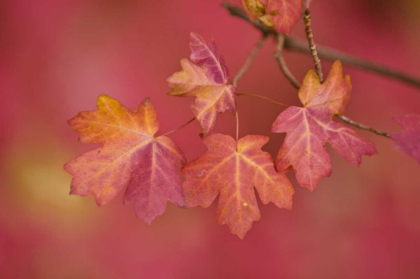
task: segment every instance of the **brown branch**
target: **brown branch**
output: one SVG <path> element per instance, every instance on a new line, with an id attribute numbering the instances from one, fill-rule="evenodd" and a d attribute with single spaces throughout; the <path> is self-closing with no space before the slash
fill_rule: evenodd
<path id="1" fill-rule="evenodd" d="M 411 75 L 385 66 L 364 60 L 328 47 L 318 45 L 317 50 L 319 57 L 334 61 L 338 59 L 344 64 L 352 66 L 371 72 L 392 78 L 399 81 L 404 82 L 415 87 L 420 88 L 420 78 Z M 266 26 L 257 21 L 252 21 L 243 9 L 228 2 L 223 2 L 222 6 L 228 10 L 231 15 L 242 19 L 248 22 L 263 33 L 265 36 L 278 34 L 274 28 Z M 289 36 L 285 37 L 284 49 L 292 51 L 296 51 L 310 54 L 311 52 L 306 42 Z"/>
<path id="2" fill-rule="evenodd" d="M 359 129 L 366 130 L 376 134 L 380 136 L 383 136 L 387 138 L 391 138 L 391 137 L 390 133 L 383 132 L 379 130 L 373 128 L 360 123 L 358 123 L 354 121 L 343 115 L 340 115 L 338 114 L 334 116 L 336 116 L 342 120 L 342 121 Z"/>
<path id="3" fill-rule="evenodd" d="M 285 41 L 285 35 L 281 34 L 280 33 L 277 37 L 277 44 L 276 48 L 275 57 L 279 64 L 280 68 L 285 76 L 291 83 L 296 89 L 299 89 L 301 85 L 300 83 L 294 76 L 290 71 L 285 60 L 284 59 L 282 55 L 283 48 Z"/>
<path id="4" fill-rule="evenodd" d="M 267 36 L 263 36 L 256 44 L 251 52 L 248 57 L 244 64 L 237 74 L 235 75 L 233 79 L 232 84 L 236 87 L 238 82 L 245 74 L 249 68 L 252 62 L 258 53 L 261 49 L 263 45 L 266 40 Z"/>
<path id="5" fill-rule="evenodd" d="M 307 9 L 305 10 L 304 19 L 306 35 L 309 44 L 309 48 L 313 58 L 317 75 L 321 83 L 323 83 L 323 76 L 321 62 L 318 56 L 317 49 L 317 47 L 314 41 L 313 37 L 313 32 L 311 26 L 311 20 L 310 11 L 311 10 Z"/>
<path id="6" fill-rule="evenodd" d="M 382 75 L 399 81 L 404 82 L 412 86 L 420 88 L 420 79 L 416 77 L 398 70 L 395 70 L 388 67 L 364 60 L 360 58 L 353 56 L 331 48 L 323 46 L 318 45 L 317 50 L 320 57 L 331 61 L 340 60 L 344 64 L 352 66 L 367 71 Z M 301 40 L 290 37 L 286 37 L 285 44 L 284 48 L 291 51 L 295 51 L 309 54 L 310 50 L 305 42 Z"/>

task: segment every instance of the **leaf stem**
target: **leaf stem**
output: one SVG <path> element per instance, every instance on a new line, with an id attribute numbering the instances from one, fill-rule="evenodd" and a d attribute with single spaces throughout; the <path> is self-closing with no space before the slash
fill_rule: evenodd
<path id="1" fill-rule="evenodd" d="M 276 101 L 264 96 L 256 94 L 244 93 L 236 93 L 237 96 L 245 96 L 258 98 L 266 100 L 272 103 L 276 104 L 280 106 L 288 107 L 291 106 L 280 102 L 278 102 Z"/>
<path id="2" fill-rule="evenodd" d="M 325 46 L 318 45 L 317 50 L 319 57 L 332 61 L 339 59 L 343 64 L 352 66 L 367 71 L 388 77 L 408 84 L 415 87 L 420 88 L 420 78 L 401 71 L 392 69 L 386 66 L 371 62 L 365 60 L 345 53 Z M 256 28 L 261 31 L 264 36 L 278 35 L 274 28 L 266 26 L 256 21 L 251 20 L 243 9 L 226 1 L 221 4 L 222 6 L 229 11 L 231 15 L 239 18 L 248 22 Z M 311 54 L 311 50 L 305 41 L 300 40 L 290 36 L 285 36 L 284 50 L 294 51 Z"/>
<path id="3" fill-rule="evenodd" d="M 363 130 L 366 130 L 376 134 L 380 136 L 383 136 L 387 138 L 391 138 L 391 137 L 390 133 L 383 132 L 379 130 L 373 128 L 360 123 L 358 123 L 343 115 L 336 114 L 338 115 L 335 115 L 342 120 L 344 122 L 348 124 Z"/>
<path id="4" fill-rule="evenodd" d="M 236 122 L 236 142 L 238 142 L 239 138 L 239 115 L 237 110 L 235 114 Z"/>
<path id="5" fill-rule="evenodd" d="M 306 33 L 306 37 L 308 41 L 311 54 L 314 60 L 315 67 L 317 75 L 321 83 L 323 83 L 323 78 L 322 67 L 321 62 L 318 56 L 317 49 L 317 47 L 314 41 L 313 37 L 313 32 L 311 26 L 311 18 L 310 11 L 309 9 L 305 9 L 304 16 L 305 29 Z"/>
<path id="6" fill-rule="evenodd" d="M 236 88 L 239 81 L 246 73 L 250 66 L 252 62 L 255 58 L 258 53 L 261 49 L 265 42 L 267 38 L 267 36 L 263 35 L 260 40 L 256 43 L 253 49 L 249 55 L 247 59 L 242 67 L 239 71 L 234 77 L 232 83 Z"/>
<path id="7" fill-rule="evenodd" d="M 187 122 L 177 128 L 170 131 L 160 136 L 166 136 L 175 132 L 185 127 L 194 121 L 196 119 L 195 117 L 191 119 Z"/>

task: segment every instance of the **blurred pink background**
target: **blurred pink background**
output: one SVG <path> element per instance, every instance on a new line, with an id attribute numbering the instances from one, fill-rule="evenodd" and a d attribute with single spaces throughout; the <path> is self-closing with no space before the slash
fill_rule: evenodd
<path id="1" fill-rule="evenodd" d="M 293 211 L 277 209 L 273 204 L 260 207 L 262 216 L 243 240 L 231 234 L 227 226 L 217 225 L 215 218 L 215 204 L 209 208 L 180 209 L 169 204 L 166 212 L 149 226 L 136 218 L 132 207 L 122 205 L 122 194 L 105 207 L 97 207 L 93 197 L 68 196 L 71 176 L 63 170 L 63 164 L 79 154 L 95 147 L 78 143 L 76 134 L 65 123 L 80 111 L 94 109 L 98 95 L 107 93 L 133 110 L 146 95 L 151 97 L 159 113 L 162 133 L 181 125 L 192 117 L 189 107 L 192 99 L 170 98 L 165 79 L 180 68 L 179 60 L 189 55 L 189 32 L 194 31 L 207 38 L 214 37 L 228 65 L 232 77 L 238 71 L 260 34 L 245 22 L 230 16 L 220 5 L 220 0 L 133 1 L 125 0 L 45 0 L 41 1 L 5 0 L 0 2 L 0 91 L 1 97 L 0 176 L 0 278 L 420 278 L 420 167 L 415 160 L 394 150 L 392 141 L 364 132 L 359 133 L 377 144 L 379 155 L 364 159 L 361 168 L 352 167 L 330 149 L 334 174 L 322 182 L 314 193 L 299 187 L 291 174 L 296 191 Z M 372 0 L 337 1 L 333 0 L 314 0 L 311 8 L 316 42 L 420 76 L 420 16 L 420 1 Z M 404 84 L 345 66 L 345 72 L 352 76 L 353 94 L 346 115 L 357 121 L 391 132 L 399 131 L 398 125 L 391 120 L 393 115 L 420 113 L 420 91 Z M 238 87 L 239 92 L 259 94 L 290 104 L 299 104 L 296 91 L 282 75 L 273 58 L 274 43 L 269 40 Z M 271 125 L 281 108 L 262 100 L 239 97 L 240 133 L 270 135 L 271 139 L 264 149 L 275 155 L 284 136 L 268 134 Z M 200 156 L 205 149 L 198 135 L 200 129 L 194 124 L 171 135 L 190 160 Z M 310 56 L 294 53 L 285 53 L 291 69 L 300 80 L 313 65 Z M 222 114 L 215 131 L 233 135 L 235 122 L 231 114 Z M 304 37 L 304 25 L 299 22 L 291 34 Z M 324 61 L 324 75 L 332 63 Z"/>

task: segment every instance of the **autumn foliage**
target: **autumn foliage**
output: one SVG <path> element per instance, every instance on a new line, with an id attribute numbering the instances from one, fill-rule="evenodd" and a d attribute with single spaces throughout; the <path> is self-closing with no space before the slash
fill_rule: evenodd
<path id="1" fill-rule="evenodd" d="M 297 179 L 301 186 L 314 190 L 322 178 L 330 175 L 332 171 L 329 155 L 324 146 L 327 141 L 348 163 L 359 166 L 362 160 L 362 155 L 372 155 L 377 153 L 375 145 L 359 136 L 352 130 L 332 120 L 334 115 L 343 112 L 351 94 L 351 85 L 349 76 L 343 77 L 341 61 L 336 61 L 333 65 L 330 73 L 325 82 L 321 84 L 315 72 L 311 69 L 305 78 L 299 92 L 299 97 L 304 107 L 289 107 L 278 116 L 273 125 L 271 131 L 275 133 L 287 133 L 285 140 L 279 151 L 276 162 L 277 171 L 286 171 L 291 165 L 296 173 Z"/>
<path id="2" fill-rule="evenodd" d="M 403 115 L 401 116 L 395 116 L 393 119 L 401 125 L 403 129 L 400 133 L 391 135 L 391 137 L 395 142 L 395 148 L 416 159 L 420 163 L 420 115 Z"/>
<path id="3" fill-rule="evenodd" d="M 192 52 L 189 60 L 187 59 L 182 59 L 181 64 L 183 71 L 173 74 L 167 81 L 172 90 L 168 95 L 186 97 L 192 96 L 196 97 L 194 102 L 191 107 L 193 113 L 200 124 L 204 134 L 207 135 L 214 127 L 216 122 L 217 114 L 226 111 L 234 113 L 236 110 L 235 92 L 236 88 L 228 83 L 229 77 L 228 70 L 222 57 L 218 55 L 216 45 L 213 41 L 208 43 L 196 33 L 191 33 L 191 38 L 190 47 Z"/>
<path id="4" fill-rule="evenodd" d="M 157 216 L 165 212 L 167 199 L 179 206 L 184 206 L 185 202 L 178 170 L 185 164 L 185 157 L 172 140 L 164 136 L 154 137 L 159 128 L 156 112 L 150 99 L 146 98 L 135 112 L 124 107 L 117 101 L 107 96 L 101 95 L 98 100 L 98 110 L 93 112 L 85 112 L 81 113 L 69 122 L 72 128 L 80 134 L 80 141 L 84 143 L 102 143 L 103 147 L 84 154 L 67 163 L 64 168 L 74 176 L 71 187 L 71 194 L 77 194 L 83 196 L 94 195 L 98 205 L 104 205 L 114 198 L 126 185 L 127 187 L 124 197 L 124 203 L 133 204 L 137 215 L 148 224 Z"/>
<path id="5" fill-rule="evenodd" d="M 218 194 L 220 194 L 217 210 L 217 219 L 220 224 L 228 224 L 232 232 L 242 238 L 251 227 L 252 222 L 260 220 L 260 214 L 254 190 L 255 186 L 261 200 L 265 204 L 272 202 L 280 208 L 292 209 L 292 196 L 294 191 L 290 182 L 284 173 L 275 171 L 273 162 L 270 154 L 261 150 L 262 146 L 268 142 L 268 137 L 256 135 L 249 135 L 237 141 L 230 136 L 218 134 L 212 134 L 202 140 L 209 151 L 203 156 L 188 163 L 182 172 L 185 178 L 183 186 L 189 207 L 200 205 L 204 207 L 210 206 Z"/>
<path id="6" fill-rule="evenodd" d="M 294 25 L 298 22 L 301 17 L 302 5 L 302 0 L 242 0 L 242 4 L 246 11 L 250 14 L 251 18 L 256 18 L 268 26 L 274 26 L 277 31 L 281 33 L 289 34 Z"/>
<path id="7" fill-rule="evenodd" d="M 168 200 L 179 207 L 209 207 L 219 195 L 216 215 L 218 223 L 228 225 L 232 233 L 243 238 L 254 222 L 261 218 L 255 190 L 263 204 L 274 203 L 277 207 L 291 210 L 294 191 L 286 173 L 293 169 L 299 185 L 313 191 L 324 177 L 328 177 L 332 171 L 329 154 L 325 147 L 326 142 L 350 164 L 357 166 L 361 164 L 363 155 L 369 156 L 377 154 L 375 144 L 361 137 L 353 130 L 341 123 L 335 122 L 334 117 L 343 114 L 351 95 L 352 87 L 349 76 L 344 76 L 341 61 L 335 61 L 326 80 L 322 82 L 316 72 L 311 70 L 307 73 L 298 92 L 302 107 L 291 106 L 282 111 L 272 124 L 271 133 L 287 133 L 284 142 L 280 143 L 277 157 L 274 162 L 271 155 L 261 149 L 270 139 L 264 135 L 248 135 L 240 139 L 212 132 L 217 122 L 217 114 L 225 112 L 235 113 L 238 109 L 236 104 L 237 90 L 230 82 L 228 69 L 213 40 L 209 42 L 196 33 L 191 33 L 190 57 L 181 60 L 181 69 L 166 80 L 170 88 L 169 96 L 193 97 L 191 111 L 202 131 L 202 140 L 208 151 L 197 159 L 187 162 L 183 153 L 167 135 L 155 136 L 159 128 L 157 113 L 149 98 L 144 99 L 136 110 L 132 111 L 110 97 L 102 95 L 98 98 L 98 111 L 82 112 L 69 121 L 69 125 L 79 134 L 81 143 L 102 144 L 102 147 L 86 153 L 68 162 L 64 167 L 73 177 L 70 193 L 83 196 L 94 195 L 98 205 L 105 205 L 126 187 L 124 198 L 125 203 L 132 204 L 138 217 L 149 223 L 156 217 L 164 213 Z M 275 29 L 279 33 L 287 34 L 302 16 L 302 5 L 307 8 L 310 1 L 292 0 L 242 0 L 243 7 L 252 19 Z M 402 126 L 403 132 L 389 136 L 395 143 L 396 148 L 420 162 L 420 115 L 407 115 L 394 118 Z"/>

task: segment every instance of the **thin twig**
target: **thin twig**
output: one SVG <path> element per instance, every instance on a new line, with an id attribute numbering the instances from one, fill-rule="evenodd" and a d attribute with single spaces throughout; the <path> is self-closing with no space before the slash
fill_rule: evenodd
<path id="1" fill-rule="evenodd" d="M 318 56 L 317 49 L 317 47 L 314 41 L 313 37 L 313 32 L 311 26 L 311 20 L 310 11 L 311 10 L 307 9 L 305 10 L 304 19 L 306 35 L 311 53 L 314 60 L 315 67 L 317 75 L 321 83 L 323 83 L 323 76 L 321 62 Z"/>
<path id="2" fill-rule="evenodd" d="M 236 93 L 237 96 L 245 96 L 258 98 L 263 99 L 278 105 L 286 107 L 287 107 L 291 106 L 280 102 L 278 102 L 276 101 L 264 96 L 256 94 L 244 93 Z"/>
<path id="3" fill-rule="evenodd" d="M 189 121 L 175 129 L 172 130 L 160 136 L 166 136 L 175 132 L 183 128 L 193 122 L 196 118 L 195 117 L 189 120 Z"/>
<path id="4" fill-rule="evenodd" d="M 301 85 L 300 83 L 293 75 L 290 71 L 285 60 L 284 59 L 282 53 L 285 40 L 285 35 L 281 34 L 280 33 L 277 37 L 277 43 L 275 55 L 276 60 L 277 60 L 281 70 L 286 77 L 296 89 L 299 89 Z"/>
<path id="5" fill-rule="evenodd" d="M 236 88 L 239 81 L 245 74 L 249 68 L 252 62 L 258 53 L 261 49 L 267 37 L 268 36 L 264 35 L 262 37 L 256 44 L 246 60 L 244 64 L 237 74 L 234 77 L 232 83 Z M 238 112 L 237 110 L 235 114 L 236 120 L 236 140 L 238 143 L 239 137 L 239 117 Z"/>
<path id="6" fill-rule="evenodd" d="M 232 83 L 236 88 L 238 82 L 245 74 L 249 68 L 252 62 L 256 56 L 259 51 L 260 51 L 266 40 L 267 36 L 262 36 L 262 38 L 257 42 L 247 59 L 242 67 L 239 71 L 234 77 Z"/>
<path id="7" fill-rule="evenodd" d="M 341 115 L 337 114 L 336 116 L 346 123 L 353 126 L 363 130 L 366 130 L 376 134 L 380 136 L 383 136 L 387 138 L 391 138 L 391 136 L 389 133 L 383 132 L 379 130 L 373 128 L 360 123 L 358 123 L 354 121 L 343 115 Z"/>
<path id="8" fill-rule="evenodd" d="M 420 88 L 420 78 L 414 76 L 385 66 L 364 60 L 328 47 L 317 45 L 317 51 L 320 58 L 334 61 L 338 59 L 344 64 L 352 66 L 371 72 L 392 78 L 399 81 L 404 82 L 415 87 Z M 242 19 L 248 22 L 263 33 L 265 36 L 278 34 L 274 28 L 265 26 L 257 21 L 252 21 L 243 9 L 228 2 L 223 2 L 222 6 L 228 10 L 231 15 Z M 292 51 L 296 51 L 310 54 L 311 52 L 306 42 L 287 35 L 285 39 L 284 49 Z"/>

